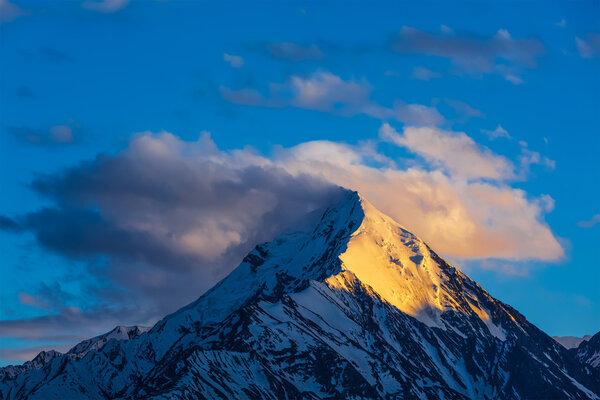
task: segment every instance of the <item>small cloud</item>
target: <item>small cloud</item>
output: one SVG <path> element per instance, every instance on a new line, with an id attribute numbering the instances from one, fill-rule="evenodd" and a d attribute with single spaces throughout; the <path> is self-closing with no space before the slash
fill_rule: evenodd
<path id="1" fill-rule="evenodd" d="M 267 44 L 267 49 L 272 56 L 279 59 L 282 59 L 294 62 L 298 62 L 308 60 L 319 60 L 323 58 L 323 55 L 320 49 L 314 44 L 307 47 L 303 47 L 293 42 L 283 42 L 279 43 Z"/>
<path id="2" fill-rule="evenodd" d="M 560 22 L 555 23 L 555 25 L 559 27 L 564 28 L 566 27 L 566 20 L 564 18 L 559 21 Z"/>
<path id="3" fill-rule="evenodd" d="M 600 223 L 600 214 L 595 214 L 590 220 L 586 220 L 578 222 L 577 226 L 581 228 L 591 228 L 595 226 Z"/>
<path id="4" fill-rule="evenodd" d="M 503 138 L 511 139 L 511 137 L 509 133 L 500 125 L 499 125 L 493 130 L 491 130 L 481 129 L 481 132 L 487 135 L 490 140 L 496 140 L 494 139 L 505 137 Z"/>
<path id="5" fill-rule="evenodd" d="M 442 125 L 445 121 L 445 119 L 436 108 L 418 104 L 406 104 L 401 101 L 396 101 L 393 111 L 390 116 L 391 117 L 406 124 L 417 126 L 435 126 Z"/>
<path id="6" fill-rule="evenodd" d="M 578 37 L 575 38 L 576 46 L 580 56 L 583 58 L 591 58 L 600 56 L 600 34 L 587 34 L 585 40 Z"/>
<path id="7" fill-rule="evenodd" d="M 445 103 L 449 105 L 456 113 L 461 115 L 465 117 L 471 117 L 484 118 L 487 116 L 483 112 L 475 108 L 464 102 L 458 100 L 450 99 L 444 99 Z"/>
<path id="8" fill-rule="evenodd" d="M 232 67 L 237 68 L 241 68 L 244 64 L 244 60 L 241 56 L 226 54 L 228 53 L 224 53 L 223 56 L 225 62 L 229 63 Z"/>
<path id="9" fill-rule="evenodd" d="M 117 11 L 125 7 L 129 2 L 129 0 L 102 0 L 98 1 L 94 0 L 87 0 L 82 3 L 82 7 L 89 10 L 105 13 L 112 13 Z"/>
<path id="10" fill-rule="evenodd" d="M 37 146 L 63 145 L 76 143 L 77 139 L 76 135 L 79 136 L 81 129 L 79 125 L 73 122 L 69 124 L 51 126 L 46 129 L 37 129 L 26 126 L 9 126 L 5 129 L 14 136 L 18 140 Z"/>
<path id="11" fill-rule="evenodd" d="M 454 34 L 454 30 L 451 28 L 445 25 L 441 25 L 440 30 L 442 34 L 447 35 L 452 35 Z"/>
<path id="12" fill-rule="evenodd" d="M 39 305 L 35 297 L 30 295 L 27 293 L 23 292 L 19 292 L 18 296 L 19 300 L 20 303 L 24 305 L 38 307 Z"/>
<path id="13" fill-rule="evenodd" d="M 539 152 L 528 150 L 528 144 L 524 141 L 518 141 L 521 148 L 521 154 L 519 158 L 521 166 L 521 173 L 523 176 L 527 175 L 530 169 L 530 166 L 535 164 L 544 166 L 550 169 L 555 169 L 556 165 L 555 161 L 550 159 L 547 157 L 542 157 Z"/>
<path id="14" fill-rule="evenodd" d="M 440 73 L 432 71 L 424 67 L 422 67 L 418 66 L 413 69 L 412 73 L 412 77 L 415 79 L 426 81 L 436 78 L 441 78 L 442 76 Z"/>
<path id="15" fill-rule="evenodd" d="M 0 0 L 0 24 L 6 23 L 11 21 L 21 16 L 29 14 L 28 12 L 13 4 L 6 0 Z"/>
<path id="16" fill-rule="evenodd" d="M 58 143 L 70 143 L 74 141 L 73 134 L 71 128 L 67 125 L 59 125 L 57 126 L 52 126 L 49 130 L 50 138 L 54 141 Z"/>
<path id="17" fill-rule="evenodd" d="M 506 80 L 516 85 L 519 85 L 524 83 L 523 79 L 513 74 L 508 74 L 503 77 L 506 79 Z"/>

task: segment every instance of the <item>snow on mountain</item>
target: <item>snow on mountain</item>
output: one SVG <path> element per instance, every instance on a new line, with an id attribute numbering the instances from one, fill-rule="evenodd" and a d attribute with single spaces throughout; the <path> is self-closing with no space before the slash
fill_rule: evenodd
<path id="1" fill-rule="evenodd" d="M 600 332 L 593 336 L 589 339 L 579 345 L 576 350 L 578 359 L 587 366 L 597 369 L 600 377 Z"/>
<path id="2" fill-rule="evenodd" d="M 26 371 L 41 368 L 55 358 L 64 355 L 60 352 L 53 350 L 48 351 L 43 351 L 38 354 L 32 361 L 28 361 L 21 365 L 11 365 L 1 368 L 0 369 L 0 381 L 6 378 L 11 379 L 20 374 Z"/>
<path id="3" fill-rule="evenodd" d="M 100 350 L 112 339 L 119 341 L 120 340 L 129 340 L 137 337 L 151 328 L 140 326 L 118 326 L 106 333 L 83 341 L 79 343 L 69 350 L 66 354 L 80 358 L 85 356 L 90 350 Z"/>
<path id="4" fill-rule="evenodd" d="M 150 331 L 128 340 L 107 340 L 102 346 L 81 342 L 81 357 L 56 356 L 42 367 L 0 379 L 0 392 L 5 399 L 119 398 L 124 399 L 428 399 L 600 399 L 600 379 L 593 366 L 596 346 L 583 353 L 569 351 L 526 320 L 518 311 L 490 296 L 482 287 L 438 256 L 423 241 L 377 210 L 356 192 L 346 191 L 334 205 L 306 216 L 303 226 L 255 247 L 231 274 L 194 302 L 159 321 Z M 597 346 L 593 337 L 588 343 Z"/>
<path id="5" fill-rule="evenodd" d="M 564 336 L 563 337 L 553 336 L 554 341 L 555 340 L 566 348 L 568 349 L 577 348 L 582 342 L 587 341 L 593 336 L 589 335 L 585 335 L 584 337 Z"/>
<path id="6" fill-rule="evenodd" d="M 73 358 L 83 358 L 90 350 L 100 350 L 111 340 L 127 340 L 135 338 L 150 329 L 149 328 L 140 326 L 132 326 L 128 327 L 122 326 L 118 326 L 106 333 L 81 342 L 76 345 L 64 354 L 54 350 L 40 352 L 33 360 L 28 361 L 21 365 L 11 365 L 0 369 L 0 382 L 6 378 L 13 378 L 17 375 L 30 370 L 39 369 L 43 367 L 55 358 L 65 356 Z"/>

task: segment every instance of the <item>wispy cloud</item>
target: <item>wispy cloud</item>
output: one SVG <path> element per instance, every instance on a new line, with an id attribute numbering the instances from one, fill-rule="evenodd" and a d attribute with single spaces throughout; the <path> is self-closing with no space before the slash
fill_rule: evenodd
<path id="1" fill-rule="evenodd" d="M 519 143 L 521 149 L 521 153 L 519 157 L 521 168 L 521 174 L 523 178 L 528 174 L 530 169 L 531 165 L 540 165 L 553 170 L 557 166 L 555 161 L 541 155 L 539 152 L 530 150 L 527 143 L 521 140 Z"/>
<path id="2" fill-rule="evenodd" d="M 418 67 L 413 68 L 412 74 L 411 76 L 415 79 L 426 81 L 428 81 L 435 78 L 441 78 L 442 76 L 440 73 L 432 71 L 424 67 L 416 66 Z"/>
<path id="3" fill-rule="evenodd" d="M 481 129 L 481 132 L 486 134 L 490 140 L 496 140 L 494 139 L 505 137 L 503 138 L 509 139 L 511 138 L 510 134 L 500 125 L 499 125 L 493 130 L 491 130 Z"/>
<path id="4" fill-rule="evenodd" d="M 112 13 L 117 11 L 123 8 L 129 4 L 129 0 L 87 0 L 82 3 L 82 7 L 89 10 L 105 13 Z"/>
<path id="5" fill-rule="evenodd" d="M 468 73 L 499 74 L 509 81 L 517 84 L 522 83 L 521 73 L 524 68 L 535 68 L 539 57 L 545 53 L 545 48 L 541 41 L 536 38 L 518 39 L 512 38 L 508 31 L 500 29 L 494 36 L 458 35 L 449 30 L 443 34 L 431 34 L 414 28 L 404 27 L 391 42 L 392 51 L 403 54 L 421 54 L 446 58 L 450 59 L 455 66 Z"/>
<path id="6" fill-rule="evenodd" d="M 38 146 L 49 146 L 73 144 L 77 142 L 81 139 L 81 126 L 73 121 L 71 121 L 66 124 L 51 126 L 47 128 L 34 128 L 26 126 L 9 126 L 5 128 L 18 141 Z"/>
<path id="7" fill-rule="evenodd" d="M 224 61 L 228 63 L 233 67 L 235 68 L 239 68 L 243 66 L 244 65 L 244 61 L 243 57 L 235 55 L 224 53 L 223 56 Z"/>
<path id="8" fill-rule="evenodd" d="M 486 117 L 485 113 L 479 110 L 464 102 L 458 100 L 452 99 L 444 99 L 445 103 L 449 105 L 456 113 L 463 117 L 463 119 L 468 118 L 474 117 L 479 118 L 484 118 Z"/>
<path id="9" fill-rule="evenodd" d="M 580 56 L 583 58 L 587 58 L 600 57 L 600 34 L 595 34 L 591 33 L 586 35 L 584 39 L 577 37 L 575 39 L 576 46 Z"/>
<path id="10" fill-rule="evenodd" d="M 12 21 L 21 16 L 29 14 L 28 12 L 7 0 L 0 0 L 0 24 L 4 24 L 4 23 Z"/>
<path id="11" fill-rule="evenodd" d="M 380 119 L 401 121 L 409 124 L 424 125 L 438 125 L 444 122 L 444 118 L 435 108 L 418 104 L 409 104 L 400 100 L 396 101 L 392 107 L 384 107 L 371 99 L 372 88 L 366 80 L 345 80 L 338 76 L 324 71 L 319 71 L 307 76 L 291 75 L 284 83 L 270 83 L 268 95 L 264 95 L 255 89 L 249 88 L 234 90 L 225 87 L 221 87 L 221 94 L 224 99 L 239 104 L 266 107 L 282 107 L 289 106 L 348 116 L 363 114 Z"/>
<path id="12" fill-rule="evenodd" d="M 591 228 L 595 226 L 600 223 L 600 214 L 595 214 L 591 219 L 578 222 L 577 226 L 581 228 Z"/>
<path id="13" fill-rule="evenodd" d="M 323 54 L 317 45 L 313 44 L 308 46 L 304 46 L 291 42 L 283 42 L 279 43 L 272 43 L 267 45 L 267 50 L 273 57 L 290 61 L 295 62 L 310 60 L 319 60 L 323 58 Z"/>

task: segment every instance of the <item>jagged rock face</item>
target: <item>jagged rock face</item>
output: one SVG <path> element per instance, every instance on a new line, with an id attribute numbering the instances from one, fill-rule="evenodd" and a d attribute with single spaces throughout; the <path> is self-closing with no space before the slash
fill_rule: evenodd
<path id="1" fill-rule="evenodd" d="M 586 365 L 600 370 L 600 332 L 595 335 L 591 337 L 588 341 L 583 341 L 577 348 L 577 356 L 580 361 Z"/>
<path id="2" fill-rule="evenodd" d="M 81 358 L 58 356 L 40 368 L 2 379 L 0 390 L 4 399 L 118 398 L 153 399 L 285 399 L 405 399 L 422 398 L 475 399 L 596 399 L 600 378 L 580 361 L 594 358 L 569 351 L 535 327 L 513 308 L 491 297 L 483 288 L 435 254 L 427 245 L 353 192 L 346 192 L 341 200 L 323 212 L 310 215 L 301 230 L 279 236 L 272 242 L 257 246 L 229 276 L 193 303 L 164 318 L 149 331 L 127 341 L 109 340 L 99 349 L 91 349 Z"/>

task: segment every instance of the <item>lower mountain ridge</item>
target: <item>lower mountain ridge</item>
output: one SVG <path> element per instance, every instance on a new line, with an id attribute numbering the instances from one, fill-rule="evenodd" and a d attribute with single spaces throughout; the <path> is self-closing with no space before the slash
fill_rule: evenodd
<path id="1" fill-rule="evenodd" d="M 65 354 L 46 352 L 40 360 L 0 371 L 0 397 L 4 399 L 463 399 L 600 399 L 600 333 L 570 351 L 526 320 L 518 311 L 490 296 L 482 287 L 438 256 L 424 242 L 372 206 L 356 192 L 344 191 L 339 200 L 324 211 L 311 213 L 299 230 L 282 234 L 273 241 L 256 246 L 233 272 L 194 302 L 161 320 L 150 330 L 123 327 L 111 337 L 110 333 L 81 343 Z"/>

